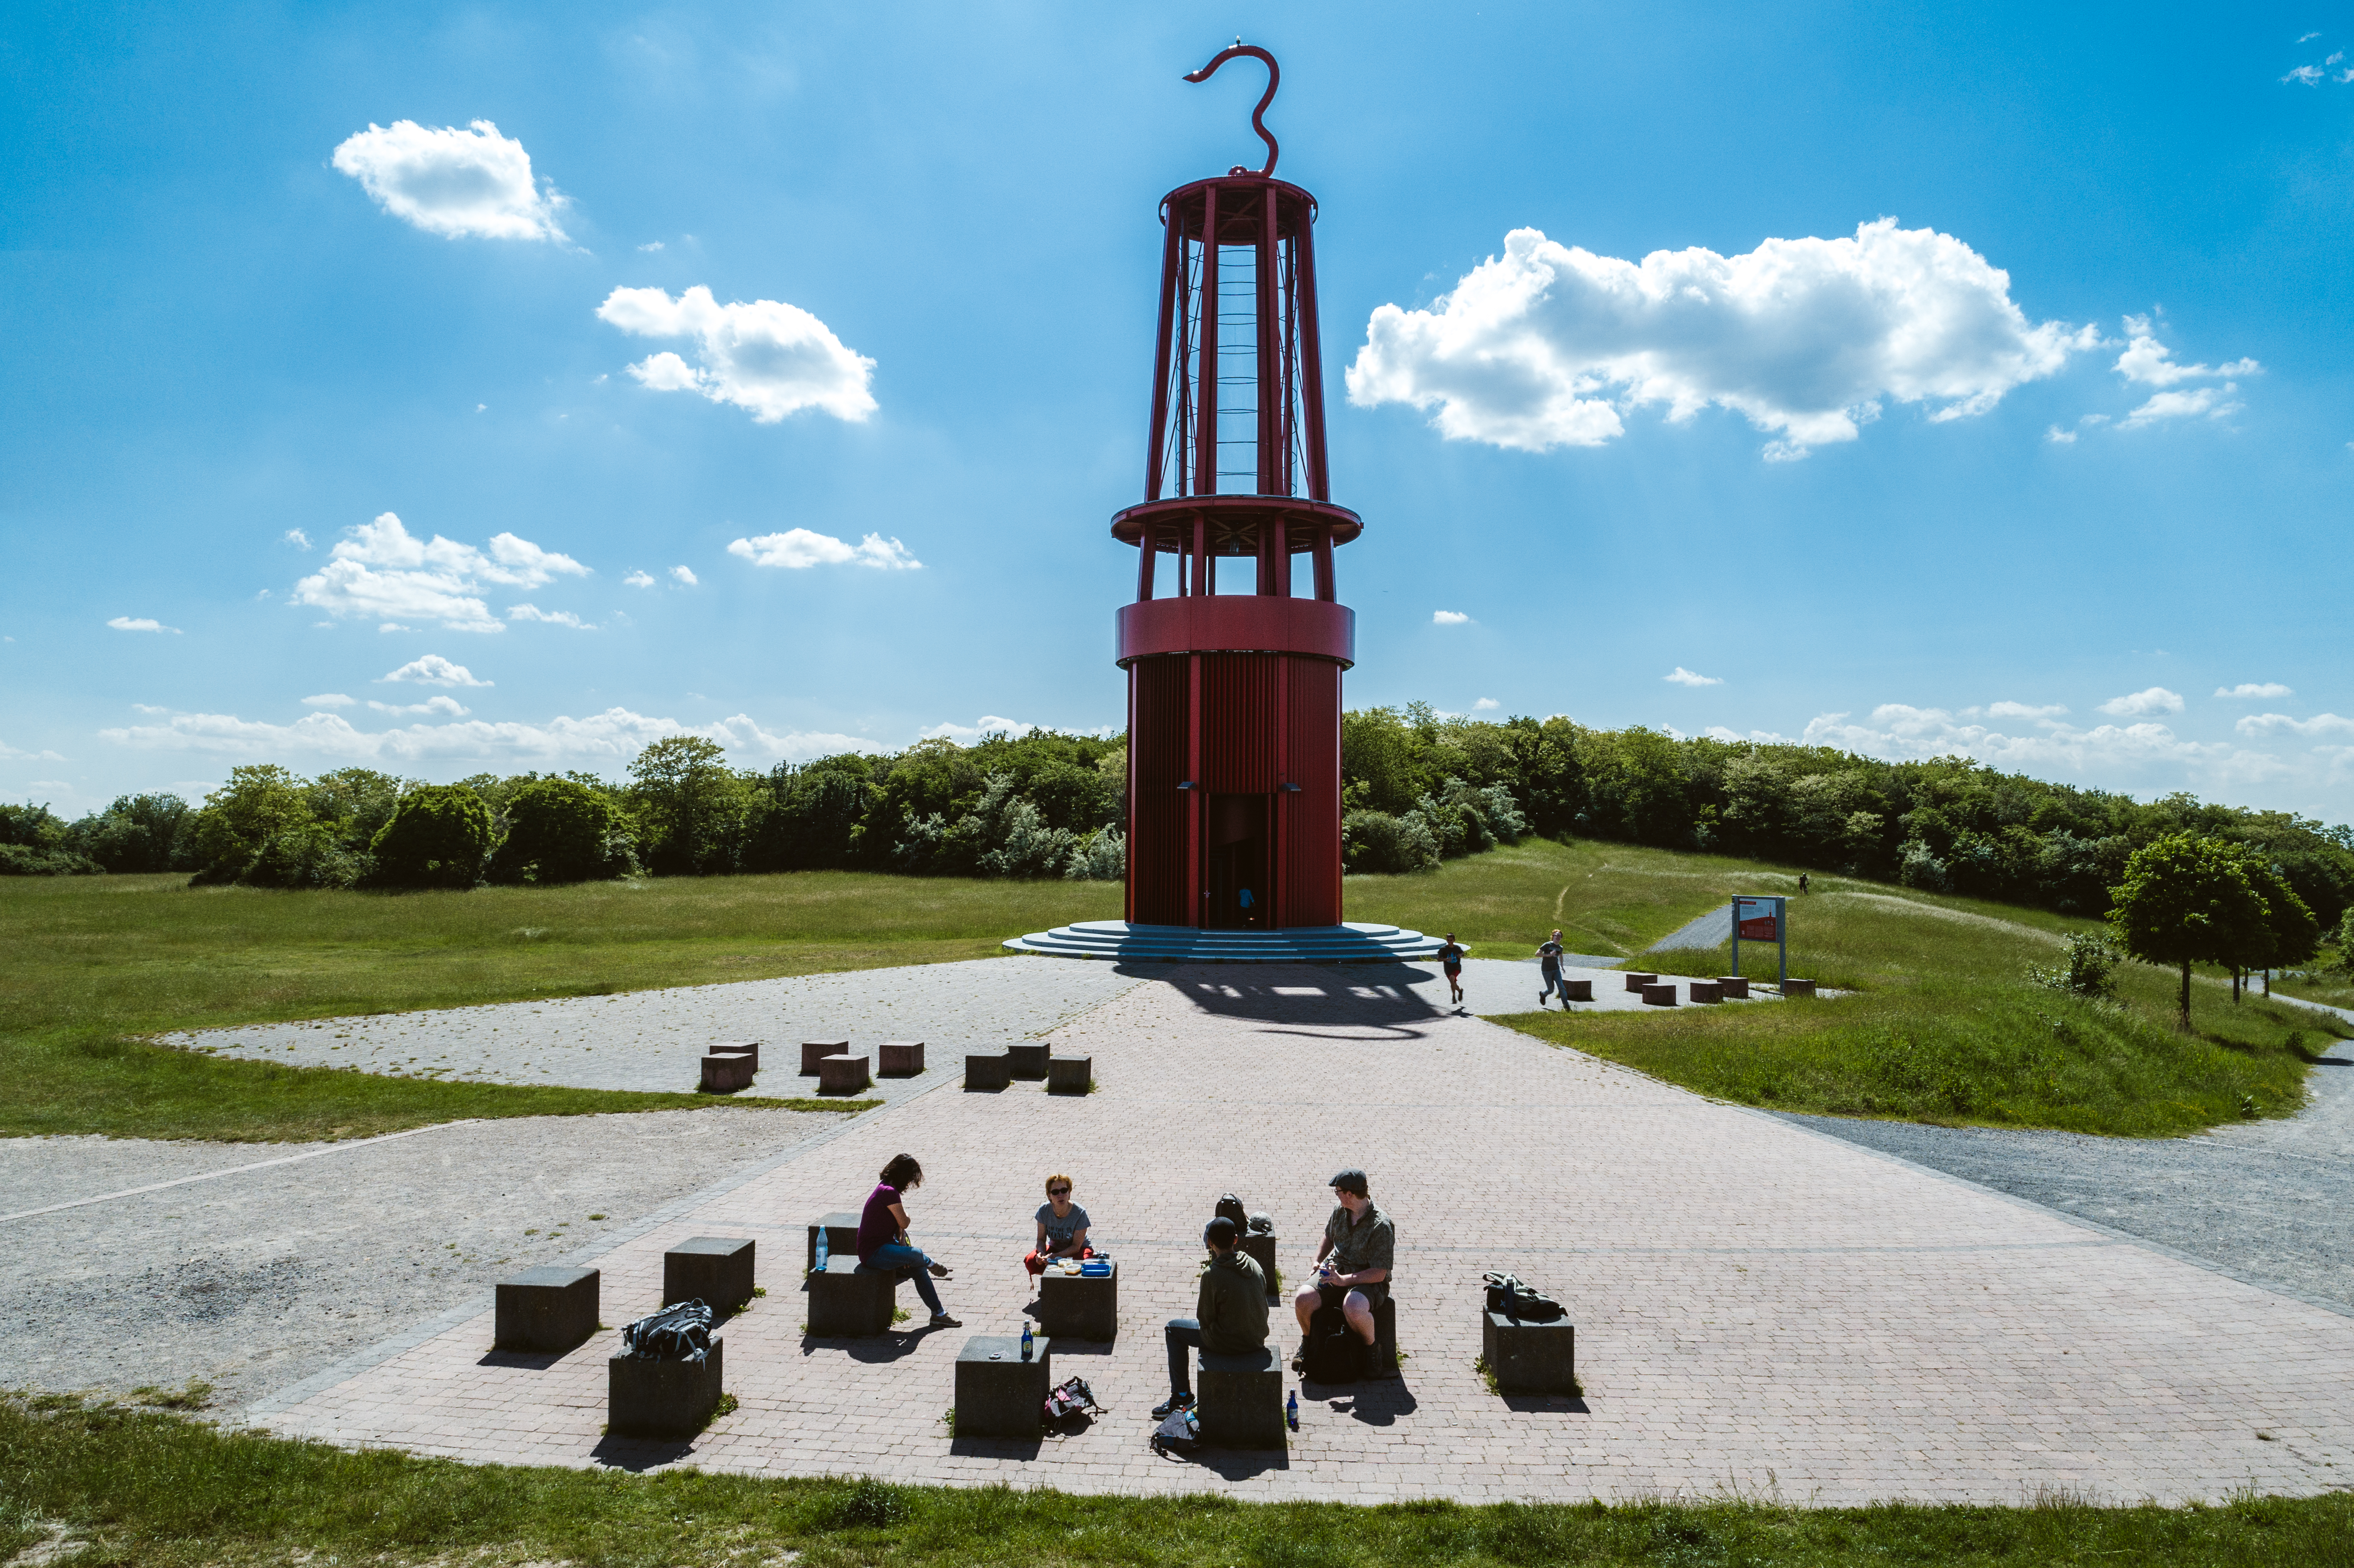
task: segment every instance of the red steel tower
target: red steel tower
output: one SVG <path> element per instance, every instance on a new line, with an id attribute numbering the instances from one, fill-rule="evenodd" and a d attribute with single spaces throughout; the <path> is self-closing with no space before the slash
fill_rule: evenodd
<path id="1" fill-rule="evenodd" d="M 1318 207 L 1310 193 L 1273 177 L 1278 148 L 1262 122 L 1280 76 L 1271 54 L 1238 42 L 1184 79 L 1198 83 L 1239 55 L 1264 61 L 1269 79 L 1252 122 L 1268 150 L 1265 166 L 1187 184 L 1162 198 L 1164 237 L 1145 500 L 1112 518 L 1113 536 L 1140 549 L 1136 600 L 1118 612 L 1116 657 L 1129 678 L 1129 847 L 1126 917 L 1130 924 L 1267 929 L 1335 926 L 1341 920 L 1341 675 L 1353 662 L 1353 612 L 1335 599 L 1333 550 L 1362 533 L 1359 516 L 1330 500 L 1312 228 Z"/>

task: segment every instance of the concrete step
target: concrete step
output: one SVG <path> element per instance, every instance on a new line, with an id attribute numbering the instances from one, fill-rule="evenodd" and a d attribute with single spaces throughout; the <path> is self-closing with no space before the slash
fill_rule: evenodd
<path id="1" fill-rule="evenodd" d="M 1430 958 L 1440 945 L 1440 939 L 1386 925 L 1358 923 L 1273 930 L 1208 930 L 1175 926 L 1133 925 L 1119 921 L 1087 921 L 1010 939 L 1002 945 L 1010 951 L 1048 957 L 1123 961 L 1283 963 L 1393 962 Z"/>

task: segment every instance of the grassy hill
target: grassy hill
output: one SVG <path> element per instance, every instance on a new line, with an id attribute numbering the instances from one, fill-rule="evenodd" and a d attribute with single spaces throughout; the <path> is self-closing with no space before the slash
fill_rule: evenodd
<path id="1" fill-rule="evenodd" d="M 1117 916 L 1117 885 L 812 873 L 404 895 L 190 889 L 175 875 L 0 880 L 0 1133 L 98 1131 L 122 1135 L 272 1138 L 360 1135 L 455 1117 L 645 1108 L 692 1098 L 419 1083 L 200 1057 L 143 1044 L 136 1036 L 175 1029 L 653 988 L 992 956 L 1005 936 L 1073 919 Z M 1534 1014 L 1534 969 L 1522 996 L 1472 996 L 1472 1005 L 1516 1027 L 1721 1097 L 1774 1107 L 2138 1135 L 2168 1134 L 2298 1108 L 2306 1065 L 2349 1030 L 2285 1002 L 2232 1004 L 2219 985 L 2198 987 L 2191 1037 L 2172 1031 L 2165 975 L 2128 965 L 2115 1006 L 2088 1003 L 2028 982 L 2028 965 L 2053 962 L 2062 933 L 2092 924 L 2031 910 L 1819 875 L 1794 911 L 1793 971 L 1858 994 L 1829 1002 L 1610 1015 Z M 1796 871 L 1741 860 L 1616 844 L 1530 841 L 1411 876 L 1348 878 L 1349 916 L 1458 933 L 1479 957 L 1526 957 L 1554 925 L 1573 950 L 1632 956 L 1736 892 L 1797 894 Z M 1700 975 L 1724 972 L 1722 951 L 1643 957 L 1638 966 Z M 1752 975 L 1770 976 L 1771 950 L 1744 956 Z"/>

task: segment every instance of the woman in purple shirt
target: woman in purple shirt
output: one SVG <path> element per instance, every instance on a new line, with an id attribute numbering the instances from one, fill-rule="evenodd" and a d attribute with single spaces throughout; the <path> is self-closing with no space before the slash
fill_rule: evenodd
<path id="1" fill-rule="evenodd" d="M 899 1153 L 882 1170 L 878 1185 L 866 1198 L 859 1225 L 857 1249 L 861 1266 L 879 1270 L 896 1270 L 913 1280 L 930 1314 L 929 1328 L 958 1328 L 960 1323 L 946 1312 L 932 1280 L 949 1277 L 949 1267 L 934 1261 L 907 1241 L 907 1217 L 902 1202 L 903 1194 L 921 1185 L 923 1174 L 920 1165 L 910 1154 Z"/>

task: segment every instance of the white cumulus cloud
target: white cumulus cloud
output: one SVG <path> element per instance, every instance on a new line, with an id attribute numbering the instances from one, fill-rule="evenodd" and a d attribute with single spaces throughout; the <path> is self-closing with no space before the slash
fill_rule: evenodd
<path id="1" fill-rule="evenodd" d="M 642 588 L 650 588 L 655 586 L 657 580 L 652 576 L 642 569 L 631 571 L 622 580 L 626 586 Z"/>
<path id="2" fill-rule="evenodd" d="M 335 148 L 333 166 L 357 180 L 384 210 L 425 231 L 445 236 L 565 241 L 556 216 L 566 202 L 552 185 L 535 184 L 528 154 L 520 141 L 502 135 L 493 122 L 478 119 L 466 130 L 451 127 L 430 129 L 404 119 L 387 128 L 373 123 Z"/>
<path id="3" fill-rule="evenodd" d="M 1473 713 L 1499 710 L 1500 705 L 1496 699 L 1482 697 L 1475 700 L 1473 706 Z"/>
<path id="4" fill-rule="evenodd" d="M 135 618 L 117 615 L 106 623 L 111 629 L 127 631 L 181 634 L 179 629 L 168 627 L 151 618 Z"/>
<path id="5" fill-rule="evenodd" d="M 801 570 L 822 565 L 855 564 L 878 569 L 918 569 L 921 566 L 896 536 L 887 541 L 871 532 L 856 546 L 838 538 L 798 527 L 784 532 L 737 539 L 727 546 L 728 553 L 762 567 Z"/>
<path id="6" fill-rule="evenodd" d="M 545 611 L 529 603 L 521 603 L 509 608 L 506 613 L 510 620 L 555 624 L 585 630 L 599 630 L 592 623 L 584 622 L 574 611 Z"/>
<path id="7" fill-rule="evenodd" d="M 637 336 L 695 339 L 699 365 L 690 365 L 676 353 L 659 352 L 629 367 L 631 374 L 652 390 L 693 390 L 716 402 L 733 404 L 751 411 L 757 423 L 773 423 L 801 408 L 815 408 L 843 420 L 862 421 L 878 407 L 869 390 L 875 362 L 852 351 L 818 317 L 793 304 L 768 300 L 718 304 L 707 287 L 696 285 L 674 300 L 662 288 L 615 288 L 598 310 L 599 318 Z"/>
<path id="8" fill-rule="evenodd" d="M 2259 736 L 2285 733 L 2306 736 L 2335 735 L 2354 735 L 2354 719 L 2326 713 L 2308 720 L 2298 720 L 2285 715 L 2269 714 L 2242 716 L 2234 727 L 2243 735 Z"/>
<path id="9" fill-rule="evenodd" d="M 307 696 L 300 700 L 304 705 L 320 708 L 340 708 L 355 705 L 355 699 L 346 694 L 338 693 L 325 693 Z"/>
<path id="10" fill-rule="evenodd" d="M 2126 316 L 2123 323 L 2130 341 L 2112 368 L 2128 379 L 2163 387 L 2189 379 L 2215 378 L 2260 374 L 2263 367 L 2255 359 L 2246 357 L 2218 366 L 2179 364 L 2172 359 L 2172 351 L 2156 338 L 2151 316 Z"/>
<path id="11" fill-rule="evenodd" d="M 2179 713 L 2185 705 L 2181 695 L 2164 687 L 2155 685 L 2142 691 L 2119 696 L 2099 705 L 2099 711 L 2112 715 L 2138 717 L 2161 713 Z"/>
<path id="12" fill-rule="evenodd" d="M 281 541 L 306 551 L 313 546 L 305 531 L 299 527 L 286 529 Z"/>
<path id="13" fill-rule="evenodd" d="M 1638 264 L 1561 245 L 1531 228 L 1508 234 L 1503 255 L 1480 263 L 1429 310 L 1379 306 L 1347 379 L 1351 402 L 1368 408 L 1395 401 L 1430 410 L 1442 435 L 1528 450 L 1604 443 L 1623 433 L 1622 413 L 1642 405 L 1663 404 L 1670 420 L 1688 420 L 1712 404 L 1735 410 L 1776 437 L 1766 455 L 1792 459 L 1814 445 L 1853 440 L 1887 401 L 1930 404 L 1934 420 L 1983 413 L 2016 386 L 2057 373 L 2070 354 L 2098 343 L 2095 328 L 2031 323 L 2009 297 L 2009 278 L 1958 238 L 1883 219 L 1861 225 L 1853 238 L 1772 239 L 1731 259 L 1703 249 L 1653 252 Z"/>
<path id="14" fill-rule="evenodd" d="M 1443 626 L 1455 626 L 1471 623 L 1472 619 L 1468 614 L 1452 610 L 1437 609 L 1433 612 L 1432 624 Z"/>
<path id="15" fill-rule="evenodd" d="M 543 586 L 557 575 L 587 576 L 590 569 L 575 560 L 504 532 L 491 538 L 487 551 L 434 535 L 429 543 L 410 535 L 396 514 L 387 513 L 352 529 L 333 548 L 323 570 L 296 583 L 292 602 L 320 608 L 334 616 L 390 620 L 397 626 L 408 620 L 438 621 L 450 630 L 487 633 L 504 630 L 482 599 L 488 585 L 529 588 Z"/>
<path id="16" fill-rule="evenodd" d="M 476 678 L 467 668 L 437 654 L 427 654 L 397 668 L 379 679 L 383 683 L 410 683 L 445 687 L 490 687 L 495 683 Z"/>
<path id="17" fill-rule="evenodd" d="M 2021 718 L 2039 722 L 2051 720 L 2068 714 L 2070 710 L 2063 705 L 2030 705 L 2006 700 L 1988 705 L 1983 711 L 1985 716 L 1999 718 Z M 1965 716 L 1978 716 L 1980 709 L 1965 709 Z"/>
<path id="18" fill-rule="evenodd" d="M 2156 393 L 2120 422 L 2119 429 L 2138 429 L 2162 420 L 2205 416 L 2215 418 L 2223 418 L 2245 407 L 2243 403 L 2230 399 L 2237 390 L 2236 384 L 2227 382 L 2220 387 L 2209 387 L 2185 390 L 2171 390 Z"/>
<path id="19" fill-rule="evenodd" d="M 27 751 L 11 747 L 5 742 L 0 742 L 0 761 L 64 761 L 69 759 L 53 750 Z"/>
<path id="20" fill-rule="evenodd" d="M 1662 678 L 1666 682 L 1695 688 L 1723 683 L 1722 678 L 1705 676 L 1679 665 L 1672 672 Z"/>
<path id="21" fill-rule="evenodd" d="M 2215 697 L 2229 699 L 2273 699 L 2293 695 L 2293 689 L 2285 684 L 2275 683 L 2244 683 L 2233 687 L 2217 687 Z"/>
<path id="22" fill-rule="evenodd" d="M 101 730 L 101 737 L 132 748 L 313 765 L 366 765 L 395 768 L 450 762 L 486 764 L 507 770 L 574 768 L 616 773 L 645 746 L 672 734 L 702 735 L 749 761 L 802 760 L 836 752 L 873 748 L 875 743 L 861 737 L 822 732 L 770 733 L 746 714 L 695 726 L 618 707 L 578 717 L 561 716 L 538 724 L 459 719 L 439 724 L 420 723 L 377 731 L 361 730 L 340 714 L 313 713 L 288 726 L 249 720 L 228 714 L 188 713 L 172 715 L 166 722 Z"/>
<path id="23" fill-rule="evenodd" d="M 698 586 L 698 579 L 690 568 L 683 564 L 671 567 L 670 576 L 682 586 L 688 587 Z"/>
<path id="24" fill-rule="evenodd" d="M 2319 67 L 2309 64 L 2295 67 L 2280 79 L 2285 83 L 2294 82 L 2305 85 L 2317 85 L 2323 79 L 2324 73 Z"/>
<path id="25" fill-rule="evenodd" d="M 471 711 L 453 698 L 445 694 L 438 694 L 419 703 L 408 705 L 392 705 L 371 699 L 366 705 L 377 711 L 392 715 L 429 714 L 456 717 L 464 716 Z"/>

